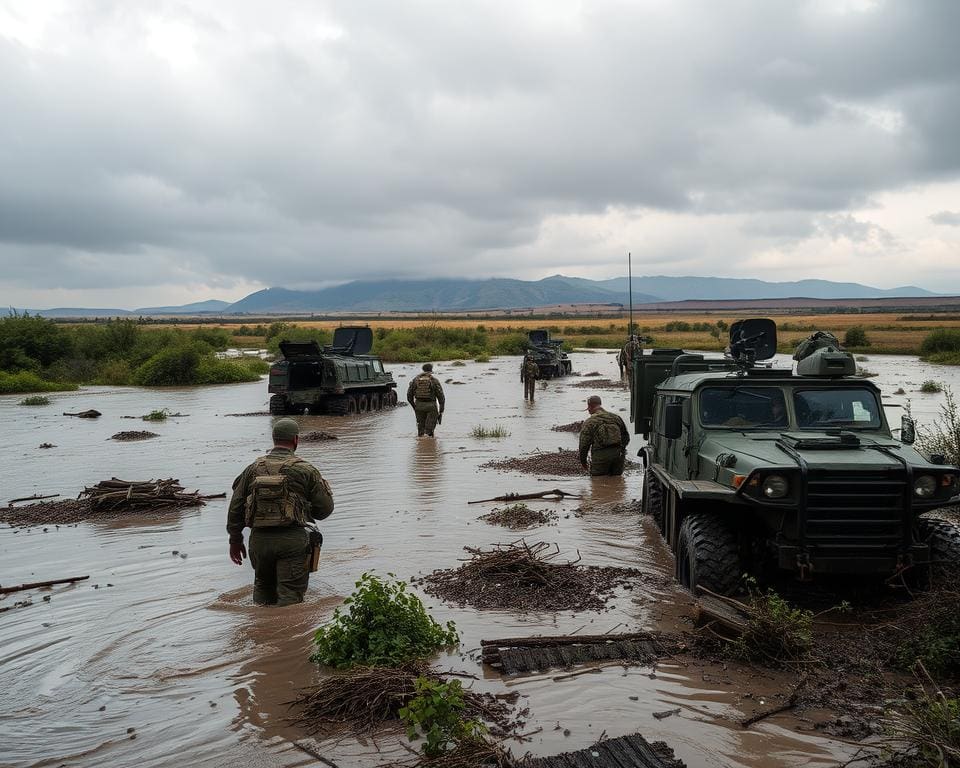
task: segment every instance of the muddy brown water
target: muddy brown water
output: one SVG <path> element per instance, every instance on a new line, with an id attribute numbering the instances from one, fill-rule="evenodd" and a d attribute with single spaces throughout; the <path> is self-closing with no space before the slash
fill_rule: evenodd
<path id="1" fill-rule="evenodd" d="M 641 478 L 542 478 L 478 469 L 487 460 L 576 445 L 576 435 L 552 432 L 549 427 L 578 419 L 589 391 L 569 385 L 581 379 L 548 382 L 532 404 L 525 403 L 514 357 L 483 364 L 436 365 L 442 379 L 454 373 L 466 386 L 447 387 L 448 407 L 436 440 L 417 440 L 409 407 L 355 418 L 302 417 L 302 429 L 329 431 L 340 440 L 302 445 L 300 453 L 319 466 L 334 488 L 337 511 L 323 526 L 326 547 L 304 604 L 284 609 L 255 608 L 251 600 L 252 570 L 228 562 L 224 500 L 162 519 L 92 522 L 64 528 L 0 529 L 0 585 L 88 574 L 90 581 L 7 596 L 0 607 L 29 596 L 33 605 L 0 613 L 0 766 L 227 766 L 285 766 L 318 764 L 292 743 L 306 736 L 285 723 L 286 703 L 321 674 L 307 662 L 312 631 L 327 620 L 362 571 L 392 572 L 402 577 L 457 564 L 465 543 L 485 545 L 517 539 L 521 533 L 492 528 L 475 519 L 495 505 L 466 505 L 467 500 L 556 487 L 585 495 L 584 501 L 531 502 L 559 513 L 557 524 L 524 532 L 531 541 L 548 540 L 588 564 L 630 566 L 669 577 L 673 564 L 652 527 L 635 515 L 598 511 L 575 516 L 575 507 L 626 502 L 639 496 Z M 474 672 L 478 689 L 521 692 L 532 713 L 526 730 L 544 729 L 514 751 L 544 754 L 584 747 L 600 737 L 636 732 L 670 744 L 689 767 L 834 765 L 854 748 L 813 733 L 811 722 L 783 714 L 743 731 L 733 721 L 766 705 L 787 688 L 789 677 L 670 659 L 653 667 L 613 667 L 559 680 L 562 671 L 504 680 L 475 661 L 480 639 L 521 635 L 683 628 L 691 599 L 665 578 L 620 594 L 603 613 L 530 615 L 453 608 L 425 598 L 438 620 L 454 619 L 463 634 L 461 653 L 437 659 L 436 668 Z M 266 406 L 266 386 L 263 382 L 223 387 L 157 390 L 93 387 L 59 396 L 46 408 L 19 408 L 17 396 L 0 397 L 0 501 L 36 493 L 76 494 L 84 485 L 114 476 L 126 479 L 177 477 L 190 491 L 227 492 L 237 472 L 269 445 L 270 417 L 225 418 L 224 414 L 260 411 Z M 904 386 L 915 414 L 922 419 L 934 413 L 943 397 L 915 392 L 925 378 L 944 380 L 960 390 L 960 369 L 926 366 L 915 359 L 874 357 L 867 364 L 887 393 Z M 131 423 L 120 418 L 162 408 L 190 415 L 149 426 L 160 436 L 145 442 L 119 443 L 108 438 Z M 343 739 L 321 750 L 341 767 L 377 765 L 385 759 L 370 746 Z M 575 368 L 617 376 L 613 355 L 573 354 Z M 507 439 L 476 440 L 468 435 L 476 424 L 507 427 Z M 629 393 L 606 390 L 601 394 L 609 408 L 626 409 Z M 99 420 L 75 420 L 60 413 L 95 407 L 104 414 Z M 392 365 L 402 391 L 417 368 Z M 385 755 L 396 749 L 397 738 L 380 739 Z M 678 708 L 679 714 L 657 720 L 652 714 Z M 58 447 L 39 451 L 42 441 Z"/>

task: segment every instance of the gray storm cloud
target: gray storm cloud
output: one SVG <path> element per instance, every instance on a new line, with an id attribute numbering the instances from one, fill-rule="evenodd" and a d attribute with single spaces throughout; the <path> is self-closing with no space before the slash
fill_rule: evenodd
<path id="1" fill-rule="evenodd" d="M 272 7 L 246 2 L 203 3 L 75 2 L 36 18 L 21 3 L 0 4 L 8 23 L 0 25 L 0 247 L 6 284 L 69 288 L 228 281 L 230 277 L 268 285 L 424 274 L 529 274 L 561 265 L 592 267 L 611 259 L 609 242 L 588 237 L 537 249 L 550 220 L 627 210 L 689 215 L 706 229 L 719 218 L 738 217 L 736 236 L 762 245 L 822 234 L 885 242 L 888 233 L 844 213 L 885 191 L 955 179 L 960 173 L 960 49 L 950 37 L 960 26 L 960 4 L 951 1 L 896 3 L 770 3 L 465 2 L 456 4 L 361 2 L 292 2 Z M 693 260 L 704 274 L 724 274 L 735 254 L 719 251 Z M 639 255 L 655 263 L 681 245 L 662 242 Z M 954 223 L 934 213 L 932 223 Z"/>

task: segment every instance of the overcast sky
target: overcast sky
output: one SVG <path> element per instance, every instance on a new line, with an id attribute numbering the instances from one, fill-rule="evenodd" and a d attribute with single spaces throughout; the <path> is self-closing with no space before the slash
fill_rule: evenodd
<path id="1" fill-rule="evenodd" d="M 191 0 L 0 0 L 0 303 L 8 305 L 130 307 L 218 298 L 233 300 L 264 286 L 306 287 L 365 277 L 510 276 L 531 279 L 554 273 L 600 278 L 625 274 L 625 252 L 633 251 L 635 274 L 750 276 L 776 281 L 812 277 L 960 292 L 960 2 L 945 0 L 774 2 L 552 0 L 427 2 L 356 0 Z"/>

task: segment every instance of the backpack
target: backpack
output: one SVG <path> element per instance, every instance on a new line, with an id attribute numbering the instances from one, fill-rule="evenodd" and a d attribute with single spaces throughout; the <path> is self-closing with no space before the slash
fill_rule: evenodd
<path id="1" fill-rule="evenodd" d="M 415 397 L 419 399 L 433 399 L 434 395 L 432 383 L 432 377 L 428 374 L 422 374 L 416 378 L 414 393 Z"/>
<path id="2" fill-rule="evenodd" d="M 621 445 L 621 432 L 619 426 L 615 417 L 605 414 L 599 420 L 599 425 L 594 434 L 593 449 L 601 449 Z"/>
<path id="3" fill-rule="evenodd" d="M 251 528 L 292 526 L 296 525 L 303 526 L 307 524 L 306 505 L 302 497 L 290 488 L 288 476 L 283 472 L 287 468 L 304 460 L 297 457 L 280 459 L 269 457 L 263 457 L 254 462 L 253 473 L 246 499 L 245 518 L 246 525 Z"/>

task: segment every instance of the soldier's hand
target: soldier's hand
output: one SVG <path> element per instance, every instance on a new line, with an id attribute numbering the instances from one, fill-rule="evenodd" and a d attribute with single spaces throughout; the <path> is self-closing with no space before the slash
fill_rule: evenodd
<path id="1" fill-rule="evenodd" d="M 231 542 L 230 545 L 230 559 L 237 565 L 242 565 L 243 561 L 247 556 L 247 551 L 242 541 L 237 543 Z"/>

